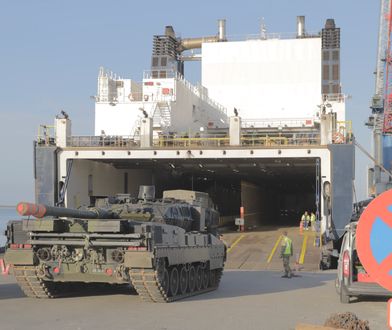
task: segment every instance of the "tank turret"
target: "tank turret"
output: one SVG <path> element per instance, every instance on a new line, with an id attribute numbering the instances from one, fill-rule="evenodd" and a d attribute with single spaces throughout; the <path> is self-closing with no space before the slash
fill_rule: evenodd
<path id="1" fill-rule="evenodd" d="M 142 187 L 138 199 L 125 194 L 100 199 L 95 202 L 96 206 L 83 209 L 75 209 L 22 202 L 17 205 L 17 210 L 20 215 L 37 217 L 34 221 L 25 218 L 21 220 L 10 221 L 7 226 L 7 248 L 5 254 L 6 263 L 12 264 L 17 282 L 27 296 L 39 298 L 59 297 L 66 293 L 68 282 L 83 283 L 131 284 L 144 301 L 159 302 L 169 302 L 216 289 L 219 284 L 226 257 L 226 247 L 219 238 L 216 231 L 219 215 L 212 205 L 207 194 L 182 190 L 165 192 L 162 199 L 155 199 L 153 188 Z"/>

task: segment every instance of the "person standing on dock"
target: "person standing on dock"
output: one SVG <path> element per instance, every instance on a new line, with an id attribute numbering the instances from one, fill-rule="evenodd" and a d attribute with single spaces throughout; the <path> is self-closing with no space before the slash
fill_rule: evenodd
<path id="1" fill-rule="evenodd" d="M 309 223 L 310 221 L 310 217 L 307 211 L 304 211 L 306 212 L 302 215 L 301 219 L 304 230 L 308 230 Z"/>
<path id="2" fill-rule="evenodd" d="M 290 267 L 290 258 L 293 254 L 293 250 L 292 241 L 287 235 L 287 231 L 284 231 L 283 234 L 281 246 L 281 257 L 283 260 L 283 265 L 285 274 L 281 277 L 286 278 L 291 278 L 292 276 L 292 271 Z"/>
<path id="3" fill-rule="evenodd" d="M 311 212 L 310 218 L 310 222 L 312 231 L 316 231 L 316 216 L 314 212 Z"/>

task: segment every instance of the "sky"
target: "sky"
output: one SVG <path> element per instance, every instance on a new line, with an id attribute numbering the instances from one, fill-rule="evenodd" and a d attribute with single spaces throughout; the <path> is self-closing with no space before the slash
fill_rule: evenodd
<path id="1" fill-rule="evenodd" d="M 34 200 L 33 161 L 33 142 L 40 124 L 52 124 L 55 116 L 63 109 L 71 116 L 73 135 L 93 135 L 94 115 L 94 103 L 90 96 L 96 95 L 98 67 L 103 65 L 123 77 L 141 81 L 143 70 L 149 70 L 153 34 L 162 34 L 166 25 L 172 25 L 179 36 L 194 37 L 217 34 L 217 19 L 223 18 L 227 19 L 227 35 L 236 37 L 260 33 L 260 19 L 263 18 L 268 32 L 296 32 L 296 15 L 306 15 L 306 31 L 319 32 L 328 18 L 334 18 L 337 26 L 341 28 L 341 78 L 344 92 L 352 97 L 347 101 L 347 118 L 353 121 L 353 129 L 359 143 L 371 151 L 371 134 L 364 124 L 370 114 L 369 103 L 374 90 L 374 74 L 376 58 L 379 11 L 379 0 L 301 0 L 183 1 L 175 0 L 164 2 L 160 1 L 90 0 L 79 1 L 31 0 L 0 0 L 0 142 L 0 205 L 13 205 L 22 200 Z M 369 161 L 357 149 L 356 176 L 356 189 L 359 200 L 366 197 L 366 174 Z M 193 82 L 200 81 L 200 63 L 186 64 L 186 78 Z"/>

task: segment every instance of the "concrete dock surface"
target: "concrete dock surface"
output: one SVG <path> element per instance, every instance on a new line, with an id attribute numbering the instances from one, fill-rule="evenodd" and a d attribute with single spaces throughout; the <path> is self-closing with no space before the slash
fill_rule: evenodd
<path id="1" fill-rule="evenodd" d="M 54 329 L 58 330 L 67 329 L 73 330 L 96 329 L 174 330 L 225 329 L 266 329 L 281 330 L 294 329 L 297 323 L 311 323 L 321 325 L 333 313 L 350 311 L 356 313 L 359 318 L 369 320 L 371 329 L 386 329 L 387 307 L 387 298 L 369 298 L 355 301 L 348 305 L 341 304 L 334 288 L 335 272 L 299 272 L 297 277 L 290 279 L 281 278 L 282 273 L 273 271 L 235 270 L 225 270 L 219 290 L 169 304 L 144 303 L 130 288 L 123 288 L 108 292 L 81 293 L 73 297 L 53 299 L 40 299 L 26 298 L 16 284 L 12 275 L 0 277 L 0 326 L 1 330 L 18 329 Z"/>

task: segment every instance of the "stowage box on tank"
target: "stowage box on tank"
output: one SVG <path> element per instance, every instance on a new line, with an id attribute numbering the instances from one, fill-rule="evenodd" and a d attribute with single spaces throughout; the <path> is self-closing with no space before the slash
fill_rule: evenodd
<path id="1" fill-rule="evenodd" d="M 99 207 L 78 210 L 25 203 L 18 203 L 17 210 L 21 215 L 37 217 L 34 219 L 25 219 L 21 221 L 10 221 L 7 226 L 7 247 L 5 255 L 5 262 L 12 265 L 17 282 L 26 295 L 30 297 L 45 298 L 62 296 L 68 283 L 94 283 L 131 284 L 143 300 L 154 302 L 169 302 L 216 289 L 219 284 L 226 257 L 226 248 L 217 235 L 217 227 L 219 215 L 213 208 L 207 194 L 189 191 L 167 191 L 162 200 L 155 200 L 146 187 L 141 187 L 139 199 L 133 199 L 128 195 L 119 195 L 115 198 L 100 199 L 96 203 Z"/>

